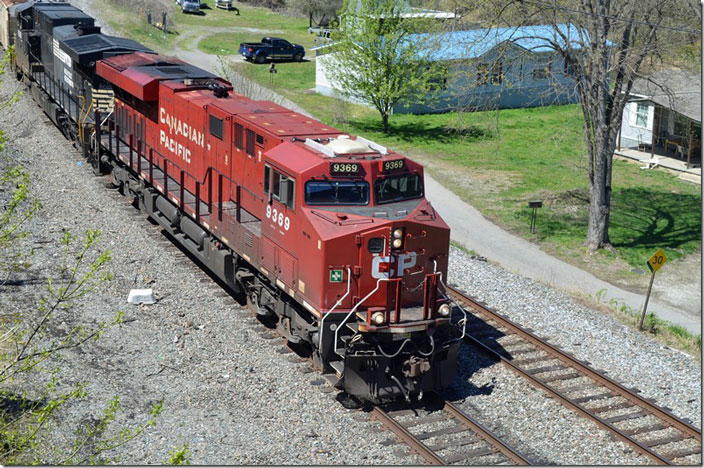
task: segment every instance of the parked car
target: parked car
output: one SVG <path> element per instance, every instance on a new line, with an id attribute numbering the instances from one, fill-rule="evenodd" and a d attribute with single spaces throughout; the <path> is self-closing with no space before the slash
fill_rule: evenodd
<path id="1" fill-rule="evenodd" d="M 303 59 L 305 52 L 303 45 L 293 44 L 283 38 L 265 37 L 258 43 L 249 43 L 245 42 L 240 44 L 239 53 L 243 55 L 245 59 L 258 63 L 262 63 L 272 60 L 291 60 L 299 62 Z"/>
<path id="2" fill-rule="evenodd" d="M 181 7 L 183 13 L 196 13 L 200 12 L 200 7 L 201 3 L 200 0 L 177 0 L 177 2 Z"/>
<path id="3" fill-rule="evenodd" d="M 229 10 L 232 8 L 232 0 L 214 0 L 214 4 L 216 8 L 220 8 L 224 9 Z"/>

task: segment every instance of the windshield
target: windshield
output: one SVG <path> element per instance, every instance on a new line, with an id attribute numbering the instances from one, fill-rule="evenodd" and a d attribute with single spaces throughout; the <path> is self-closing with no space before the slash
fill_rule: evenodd
<path id="1" fill-rule="evenodd" d="M 308 205 L 366 205 L 369 201 L 369 183 L 362 181 L 318 180 L 320 181 L 308 181 L 305 186 L 305 200 Z"/>
<path id="2" fill-rule="evenodd" d="M 391 176 L 375 181 L 374 186 L 375 195 L 377 204 L 389 203 L 423 197 L 423 188 L 421 178 L 419 174 L 405 174 L 397 176 Z"/>

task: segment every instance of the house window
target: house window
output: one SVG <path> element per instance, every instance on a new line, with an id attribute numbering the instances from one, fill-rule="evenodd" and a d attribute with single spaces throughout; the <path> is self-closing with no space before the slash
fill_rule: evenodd
<path id="1" fill-rule="evenodd" d="M 533 80 L 540 80 L 545 79 L 548 77 L 549 69 L 549 64 L 539 64 L 533 69 L 532 74 Z"/>
<path id="2" fill-rule="evenodd" d="M 649 107 L 648 104 L 642 103 L 637 103 L 636 116 L 636 126 L 645 128 L 647 127 Z"/>
<path id="3" fill-rule="evenodd" d="M 489 80 L 489 65 L 487 64 L 481 63 L 477 65 L 477 73 L 476 86 L 480 86 L 488 84 Z"/>
<path id="4" fill-rule="evenodd" d="M 210 134 L 221 140 L 223 139 L 223 120 L 216 117 L 210 114 L 209 118 L 209 122 Z"/>
<path id="5" fill-rule="evenodd" d="M 502 63 L 503 62 L 499 61 L 492 64 L 490 75 L 490 81 L 492 85 L 498 85 L 502 83 L 503 77 L 502 67 Z"/>

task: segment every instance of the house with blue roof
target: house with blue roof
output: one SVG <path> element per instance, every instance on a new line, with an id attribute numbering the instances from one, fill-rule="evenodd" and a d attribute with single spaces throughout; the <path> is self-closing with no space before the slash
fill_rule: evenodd
<path id="1" fill-rule="evenodd" d="M 579 36 L 580 31 L 572 25 L 563 24 L 559 26 L 561 34 L 557 34 L 553 26 L 530 26 L 466 30 L 431 35 L 423 34 L 409 39 L 434 44 L 426 51 L 431 60 L 442 62 L 447 70 L 442 92 L 433 102 L 422 104 L 411 102 L 403 102 L 394 108 L 394 113 L 438 113 L 456 110 L 481 110 L 531 107 L 578 102 L 574 77 L 560 55 L 556 53 L 551 44 L 564 45 L 565 36 L 577 50 L 584 38 Z M 312 49 L 316 54 L 316 91 L 325 95 L 340 95 L 339 90 L 327 75 L 327 68 L 335 65 L 334 43 Z"/>

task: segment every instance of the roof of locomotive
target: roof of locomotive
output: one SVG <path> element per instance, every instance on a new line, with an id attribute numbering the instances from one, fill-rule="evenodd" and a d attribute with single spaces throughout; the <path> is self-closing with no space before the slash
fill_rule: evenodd
<path id="1" fill-rule="evenodd" d="M 241 118 L 270 132 L 281 137 L 302 136 L 322 136 L 337 135 L 343 132 L 333 127 L 326 125 L 319 121 L 299 113 L 288 110 L 286 112 L 276 113 L 266 112 L 262 113 L 255 110 L 254 113 L 246 113 L 238 114 Z"/>
<path id="2" fill-rule="evenodd" d="M 72 26 L 63 26 L 54 29 L 54 37 L 58 37 L 61 43 L 61 48 L 65 50 L 74 61 L 81 64 L 86 64 L 102 58 L 107 54 L 117 54 L 133 51 L 152 52 L 152 50 L 133 40 L 117 37 L 105 35 L 101 33 L 78 35 L 75 32 L 71 35 Z M 64 34 L 56 34 L 59 32 Z"/>

